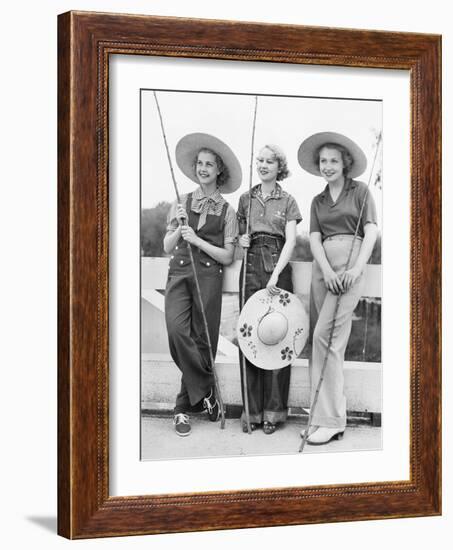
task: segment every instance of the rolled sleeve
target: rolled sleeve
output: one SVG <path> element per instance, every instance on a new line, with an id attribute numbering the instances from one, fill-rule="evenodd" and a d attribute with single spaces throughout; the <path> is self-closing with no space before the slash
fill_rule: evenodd
<path id="1" fill-rule="evenodd" d="M 316 201 L 314 198 L 311 204 L 310 219 L 310 233 L 317 232 L 322 233 L 320 225 L 318 218 L 316 205 Z"/>
<path id="2" fill-rule="evenodd" d="M 167 233 L 173 233 L 177 229 L 179 224 L 176 215 L 178 203 L 177 201 L 174 201 L 171 206 L 167 215 L 167 224 L 166 229 Z M 181 205 L 186 209 L 187 199 L 187 194 L 180 197 L 181 201 Z"/>
<path id="3" fill-rule="evenodd" d="M 230 204 L 225 215 L 224 236 L 224 244 L 235 244 L 237 240 L 238 234 L 238 223 L 235 211 Z"/>
<path id="4" fill-rule="evenodd" d="M 363 226 L 369 223 L 377 224 L 377 216 L 376 207 L 375 203 L 374 198 L 369 191 L 366 196 L 364 209 L 363 212 L 363 222 L 362 220 Z"/>
<path id="5" fill-rule="evenodd" d="M 302 219 L 302 217 L 297 203 L 294 197 L 290 196 L 288 202 L 286 217 L 286 221 L 291 221 L 295 220 L 297 225 Z"/>
<path id="6" fill-rule="evenodd" d="M 244 233 L 246 229 L 247 218 L 246 215 L 246 195 L 241 195 L 240 200 L 239 198 L 238 209 L 236 215 L 238 226 L 238 230 L 242 233 Z"/>
<path id="7" fill-rule="evenodd" d="M 246 196 L 242 195 L 239 200 L 238 208 L 236 216 L 237 216 L 237 221 L 240 223 L 244 223 L 246 222 L 245 203 L 245 197 Z"/>

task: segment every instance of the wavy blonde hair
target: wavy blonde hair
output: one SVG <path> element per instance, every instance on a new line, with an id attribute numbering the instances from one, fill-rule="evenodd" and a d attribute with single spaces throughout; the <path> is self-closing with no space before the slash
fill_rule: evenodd
<path id="1" fill-rule="evenodd" d="M 260 149 L 262 150 L 266 148 L 270 150 L 273 154 L 278 163 L 277 181 L 281 181 L 285 179 L 291 175 L 291 173 L 288 167 L 287 159 L 285 154 L 282 149 L 278 146 L 274 144 L 266 144 Z"/>

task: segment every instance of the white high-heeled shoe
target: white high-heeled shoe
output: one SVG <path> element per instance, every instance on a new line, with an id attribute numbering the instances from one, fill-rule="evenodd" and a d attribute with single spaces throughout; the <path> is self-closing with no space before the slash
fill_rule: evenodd
<path id="1" fill-rule="evenodd" d="M 308 437 L 310 437 L 318 428 L 318 426 L 311 426 L 308 432 L 307 440 L 308 442 Z M 304 439 L 306 428 L 303 428 L 300 433 L 300 437 Z"/>
<path id="2" fill-rule="evenodd" d="M 337 428 L 333 428 L 319 427 L 316 431 L 311 434 L 307 439 L 307 443 L 311 445 L 321 445 L 329 443 L 332 440 L 340 440 L 343 438 L 344 430 L 341 431 Z"/>

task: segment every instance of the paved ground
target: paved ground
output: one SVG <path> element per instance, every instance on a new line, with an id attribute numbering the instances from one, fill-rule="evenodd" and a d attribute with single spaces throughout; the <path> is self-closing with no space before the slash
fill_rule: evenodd
<path id="1" fill-rule="evenodd" d="M 191 416 L 192 433 L 187 437 L 177 436 L 173 430 L 172 417 L 166 416 L 142 416 L 142 440 L 143 444 L 142 459 L 156 459 L 200 457 L 285 454 L 297 453 L 301 441 L 300 434 L 302 423 L 298 418 L 290 418 L 284 426 L 271 435 L 266 435 L 260 430 L 254 432 L 250 435 L 242 432 L 239 419 L 231 418 L 226 420 L 225 429 L 220 429 L 220 423 L 209 422 L 205 415 Z M 327 445 L 319 446 L 305 446 L 304 453 L 337 452 L 360 450 L 377 450 L 381 448 L 381 428 L 360 425 L 347 427 L 342 441 L 333 441 Z"/>

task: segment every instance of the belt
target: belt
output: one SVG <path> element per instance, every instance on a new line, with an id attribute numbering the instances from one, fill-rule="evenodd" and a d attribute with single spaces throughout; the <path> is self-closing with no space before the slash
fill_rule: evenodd
<path id="1" fill-rule="evenodd" d="M 257 249 L 260 251 L 264 270 L 267 273 L 272 273 L 275 266 L 272 254 L 279 253 L 283 247 L 285 240 L 281 237 L 282 236 L 264 233 L 256 233 L 251 235 L 251 249 Z"/>
<path id="2" fill-rule="evenodd" d="M 333 240 L 353 240 L 355 235 L 351 234 L 336 234 L 326 237 L 323 241 L 323 242 Z M 364 239 L 360 236 L 356 234 L 355 239 L 358 240 L 362 241 Z"/>
<path id="3" fill-rule="evenodd" d="M 282 236 L 264 233 L 255 233 L 251 235 L 251 246 L 263 246 L 272 245 L 277 246 L 280 250 L 283 246 L 286 240 Z"/>

